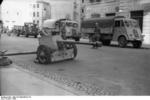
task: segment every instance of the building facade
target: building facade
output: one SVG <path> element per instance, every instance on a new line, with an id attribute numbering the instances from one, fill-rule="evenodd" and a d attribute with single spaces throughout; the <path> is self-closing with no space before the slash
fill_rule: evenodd
<path id="1" fill-rule="evenodd" d="M 42 1 L 38 1 L 40 0 L 36 1 L 35 3 L 31 4 L 32 10 L 31 9 L 33 23 L 36 24 L 41 28 L 42 28 L 42 24 L 44 20 L 52 18 L 51 17 L 51 7 L 50 3 Z"/>
<path id="2" fill-rule="evenodd" d="M 145 35 L 144 39 L 144 43 L 149 44 L 150 44 L 150 1 L 148 0 L 81 0 L 81 8 L 80 6 L 81 12 L 81 19 L 96 18 L 106 17 L 110 16 L 114 16 L 121 15 L 125 16 L 129 18 L 133 18 L 139 21 L 141 30 L 142 30 L 143 35 Z"/>

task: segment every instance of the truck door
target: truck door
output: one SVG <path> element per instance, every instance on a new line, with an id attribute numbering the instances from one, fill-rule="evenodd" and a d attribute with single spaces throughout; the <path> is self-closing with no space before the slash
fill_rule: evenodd
<path id="1" fill-rule="evenodd" d="M 127 33 L 123 20 L 115 20 L 114 29 L 113 41 L 118 41 L 119 37 L 124 36 L 127 40 L 128 38 Z"/>

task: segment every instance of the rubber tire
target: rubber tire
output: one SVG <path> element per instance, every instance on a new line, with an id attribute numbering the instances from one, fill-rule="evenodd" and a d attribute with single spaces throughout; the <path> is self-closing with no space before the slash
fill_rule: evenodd
<path id="1" fill-rule="evenodd" d="M 80 38 L 78 37 L 73 39 L 76 41 L 80 41 Z"/>
<path id="2" fill-rule="evenodd" d="M 37 38 L 37 35 L 33 36 L 36 38 Z"/>
<path id="3" fill-rule="evenodd" d="M 134 48 L 141 48 L 142 44 L 142 42 L 140 41 L 135 41 L 133 42 L 132 43 Z"/>
<path id="4" fill-rule="evenodd" d="M 51 55 L 52 53 L 50 48 L 46 46 L 42 45 L 40 45 L 37 50 L 37 60 L 38 60 L 40 64 L 47 64 L 51 63 Z M 42 51 L 44 54 L 43 58 L 40 57 L 43 57 L 39 54 L 41 54 Z M 43 59 L 43 60 L 42 61 L 42 59 Z"/>
<path id="5" fill-rule="evenodd" d="M 126 47 L 127 43 L 127 41 L 125 37 L 124 36 L 120 36 L 122 37 L 119 37 L 118 41 L 119 47 L 123 47 L 122 48 Z"/>
<path id="6" fill-rule="evenodd" d="M 29 35 L 26 35 L 27 38 Z"/>
<path id="7" fill-rule="evenodd" d="M 20 35 L 21 34 L 17 34 L 18 38 Z"/>

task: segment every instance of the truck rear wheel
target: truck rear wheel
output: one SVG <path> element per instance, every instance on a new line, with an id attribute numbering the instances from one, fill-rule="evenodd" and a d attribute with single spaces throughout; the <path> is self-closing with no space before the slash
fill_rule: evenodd
<path id="1" fill-rule="evenodd" d="M 18 38 L 20 35 L 21 34 L 17 34 Z"/>
<path id="2" fill-rule="evenodd" d="M 28 37 L 28 35 L 25 36 Z"/>
<path id="3" fill-rule="evenodd" d="M 124 47 L 126 47 L 127 43 L 127 41 L 125 37 L 124 36 L 120 36 L 122 37 L 119 37 L 118 42 L 119 46 L 123 48 Z"/>
<path id="4" fill-rule="evenodd" d="M 37 38 L 37 35 L 34 35 L 35 38 Z"/>
<path id="5" fill-rule="evenodd" d="M 135 41 L 133 42 L 132 43 L 134 48 L 141 48 L 142 44 L 142 42 L 140 41 Z"/>
<path id="6" fill-rule="evenodd" d="M 77 37 L 73 39 L 76 41 L 80 41 L 80 39 L 81 38 Z"/>
<path id="7" fill-rule="evenodd" d="M 37 59 L 39 62 L 39 63 L 43 64 L 47 64 L 51 63 L 51 53 L 52 53 L 50 48 L 46 46 L 42 45 L 40 45 L 37 50 Z"/>
<path id="8" fill-rule="evenodd" d="M 103 39 L 102 44 L 108 46 L 109 46 L 111 42 L 110 40 L 106 40 L 104 41 Z"/>

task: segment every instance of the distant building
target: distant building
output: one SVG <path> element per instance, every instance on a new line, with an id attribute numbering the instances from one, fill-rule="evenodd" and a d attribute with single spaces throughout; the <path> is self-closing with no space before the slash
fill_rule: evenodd
<path id="1" fill-rule="evenodd" d="M 148 0 L 79 0 L 81 5 L 80 8 L 81 12 L 79 20 L 81 19 L 83 20 L 89 18 L 96 18 L 112 16 L 122 15 L 131 18 L 133 18 L 139 21 L 142 32 L 145 36 L 144 41 L 144 43 L 146 43 L 150 44 L 150 1 Z"/>
<path id="2" fill-rule="evenodd" d="M 42 26 L 42 22 L 46 19 L 52 18 L 55 19 L 65 18 L 67 17 L 71 19 L 73 19 L 73 5 L 72 0 L 39 0 L 19 0 L 16 2 L 8 0 L 5 0 L 2 6 L 2 18 L 4 21 L 4 25 L 10 29 L 15 25 L 24 25 L 25 22 L 32 22 L 38 24 L 40 28 Z"/>
<path id="3" fill-rule="evenodd" d="M 3 0 L 2 7 L 2 17 L 4 25 L 6 28 L 12 29 L 14 25 L 24 25 L 24 22 L 32 22 L 31 10 L 30 3 L 32 2 L 20 1 L 16 2 L 10 1 L 5 0 L 4 2 Z"/>
<path id="4" fill-rule="evenodd" d="M 38 1 L 40 0 L 36 1 L 35 3 L 31 4 L 32 8 L 32 17 L 33 23 L 38 24 L 38 25 L 41 29 L 43 21 L 47 19 L 50 19 L 51 17 L 51 7 L 50 3 L 42 1 Z"/>

